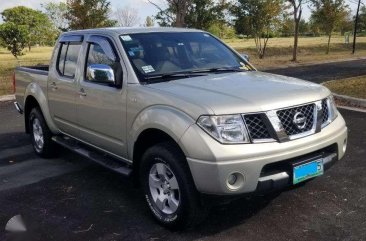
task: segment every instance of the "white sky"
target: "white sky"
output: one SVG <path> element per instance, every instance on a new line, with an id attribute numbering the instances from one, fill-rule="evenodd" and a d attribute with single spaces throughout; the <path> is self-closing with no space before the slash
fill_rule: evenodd
<path id="1" fill-rule="evenodd" d="M 134 8 L 138 9 L 140 20 L 140 24 L 143 23 L 147 16 L 151 16 L 157 14 L 157 9 L 152 5 L 145 0 L 110 0 L 113 11 L 117 8 L 122 7 L 128 5 Z M 41 4 L 43 3 L 50 2 L 50 0 L 0 0 L 0 13 L 5 9 L 17 6 L 21 6 L 21 5 L 36 9 L 41 9 Z M 357 6 L 356 4 L 357 0 L 347 0 L 347 2 L 353 11 L 354 13 Z M 310 10 L 306 7 L 304 11 L 304 17 L 307 19 L 310 15 Z M 66 2 L 66 0 L 53 0 L 53 2 L 62 2 L 60 1 Z M 162 0 L 157 0 L 157 3 L 164 1 Z M 362 1 L 366 2 L 366 0 Z M 2 22 L 1 18 L 0 22 Z"/>

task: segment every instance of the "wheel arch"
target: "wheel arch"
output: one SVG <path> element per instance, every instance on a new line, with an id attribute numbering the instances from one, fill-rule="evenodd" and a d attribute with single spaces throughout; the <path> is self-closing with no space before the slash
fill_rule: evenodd
<path id="1" fill-rule="evenodd" d="M 50 111 L 49 110 L 48 101 L 44 92 L 44 88 L 42 88 L 39 84 L 35 83 L 32 83 L 27 86 L 25 93 L 24 104 L 24 116 L 25 120 L 26 132 L 28 133 L 29 129 L 28 124 L 28 117 L 30 112 L 32 108 L 37 107 L 40 109 L 43 116 L 50 130 L 54 133 L 58 133 L 58 129 L 54 123 L 51 117 Z"/>

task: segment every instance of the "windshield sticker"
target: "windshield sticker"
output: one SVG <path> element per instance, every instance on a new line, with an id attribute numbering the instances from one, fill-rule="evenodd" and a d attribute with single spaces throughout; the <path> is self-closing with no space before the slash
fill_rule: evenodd
<path id="1" fill-rule="evenodd" d="M 204 36 L 206 37 L 210 37 L 210 35 L 205 33 Z"/>
<path id="2" fill-rule="evenodd" d="M 150 65 L 146 65 L 148 66 L 142 66 L 142 70 L 146 73 L 156 72 L 155 71 L 155 69 Z"/>
<path id="3" fill-rule="evenodd" d="M 128 51 L 128 52 L 131 57 L 135 56 L 134 52 L 132 51 Z"/>
<path id="4" fill-rule="evenodd" d="M 131 47 L 130 50 L 133 51 L 141 51 L 144 49 L 141 47 Z"/>
<path id="5" fill-rule="evenodd" d="M 123 41 L 132 41 L 132 38 L 128 35 L 122 35 L 121 38 Z"/>
<path id="6" fill-rule="evenodd" d="M 184 46 L 184 43 L 178 43 L 178 46 Z"/>

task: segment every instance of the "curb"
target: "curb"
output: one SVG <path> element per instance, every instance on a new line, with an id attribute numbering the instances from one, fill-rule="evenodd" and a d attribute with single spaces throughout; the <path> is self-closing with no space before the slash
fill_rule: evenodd
<path id="1" fill-rule="evenodd" d="M 2 95 L 4 96 L 0 96 L 0 102 L 9 101 L 15 100 L 15 95 Z"/>
<path id="2" fill-rule="evenodd" d="M 357 107 L 366 108 L 366 99 L 357 98 L 343 95 L 341 95 L 333 93 L 333 95 L 335 98 L 335 99 L 343 102 L 352 107 Z"/>

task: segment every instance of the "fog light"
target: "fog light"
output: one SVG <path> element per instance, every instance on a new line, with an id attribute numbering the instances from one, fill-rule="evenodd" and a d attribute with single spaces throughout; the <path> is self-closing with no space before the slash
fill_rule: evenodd
<path id="1" fill-rule="evenodd" d="M 235 191 L 239 189 L 244 185 L 245 179 L 244 175 L 240 173 L 236 172 L 237 173 L 232 173 L 227 177 L 226 184 L 229 190 Z"/>
<path id="2" fill-rule="evenodd" d="M 234 185 L 237 180 L 237 176 L 235 174 L 231 174 L 230 176 L 229 174 L 228 181 L 228 182 L 230 185 Z"/>

